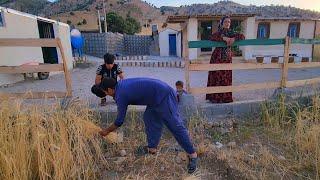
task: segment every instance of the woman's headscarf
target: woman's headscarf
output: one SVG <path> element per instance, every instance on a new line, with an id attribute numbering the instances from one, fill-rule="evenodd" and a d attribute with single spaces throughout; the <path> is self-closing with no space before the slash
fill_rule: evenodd
<path id="1" fill-rule="evenodd" d="M 228 37 L 231 36 L 235 35 L 234 34 L 234 32 L 230 27 L 229 29 L 225 29 L 223 28 L 223 24 L 226 19 L 230 19 L 230 16 L 225 16 L 221 18 L 218 28 L 218 31 L 224 35 Z"/>
<path id="2" fill-rule="evenodd" d="M 230 28 L 229 29 L 225 29 L 223 28 L 223 24 L 226 19 L 231 18 L 228 16 L 224 16 L 220 21 L 218 28 L 218 32 L 222 34 L 222 36 L 228 37 L 232 37 L 234 35 L 234 31 Z M 229 47 L 222 47 L 222 52 L 221 56 L 222 60 L 223 60 L 227 59 L 228 55 L 231 51 L 231 48 Z"/>
<path id="3" fill-rule="evenodd" d="M 226 19 L 231 18 L 229 16 L 225 16 L 221 18 L 220 21 L 218 28 L 219 31 L 223 30 L 223 24 Z"/>

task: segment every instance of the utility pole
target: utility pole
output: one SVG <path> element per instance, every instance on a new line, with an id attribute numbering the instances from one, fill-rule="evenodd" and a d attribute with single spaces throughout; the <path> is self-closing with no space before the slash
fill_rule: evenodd
<path id="1" fill-rule="evenodd" d="M 100 12 L 98 9 L 98 18 L 99 28 L 99 32 L 102 33 L 101 25 L 101 21 Z"/>
<path id="2" fill-rule="evenodd" d="M 104 24 L 105 28 L 105 32 L 106 34 L 108 30 L 107 29 L 107 25 L 106 12 L 106 5 L 104 0 L 103 2 L 104 16 Z"/>

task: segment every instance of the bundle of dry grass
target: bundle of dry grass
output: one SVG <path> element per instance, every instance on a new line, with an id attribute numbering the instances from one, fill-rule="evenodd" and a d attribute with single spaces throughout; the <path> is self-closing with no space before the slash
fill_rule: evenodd
<path id="1" fill-rule="evenodd" d="M 90 128 L 84 127 L 82 123 L 91 124 L 94 119 L 93 113 L 89 109 L 74 105 L 67 108 L 63 108 L 58 104 L 47 106 L 40 106 L 38 105 L 25 107 L 17 101 L 15 102 L 1 101 L 0 106 L 0 179 L 17 179 L 21 180 L 26 179 L 97 179 L 100 175 L 101 169 L 108 168 L 108 164 L 103 154 L 101 146 L 103 140 L 98 136 L 91 136 L 87 134 Z M 99 129 L 97 127 L 89 126 L 96 128 L 95 131 Z"/>
<path id="2" fill-rule="evenodd" d="M 84 133 L 87 137 L 91 137 L 98 134 L 98 133 L 103 129 L 92 122 L 90 121 L 80 120 L 78 121 L 83 128 L 84 129 Z M 112 132 L 103 138 L 109 143 L 119 143 L 123 142 L 123 135 L 122 133 Z"/>

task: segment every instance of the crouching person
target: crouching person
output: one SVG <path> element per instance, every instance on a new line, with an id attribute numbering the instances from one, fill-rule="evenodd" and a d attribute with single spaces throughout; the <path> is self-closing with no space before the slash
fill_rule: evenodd
<path id="1" fill-rule="evenodd" d="M 104 64 L 101 65 L 97 68 L 95 81 L 95 85 L 93 85 L 91 89 L 92 93 L 101 98 L 101 106 L 105 106 L 106 104 L 106 94 L 101 90 L 100 85 L 103 79 L 106 78 L 112 78 L 116 81 L 118 80 L 118 76 L 120 79 L 124 79 L 124 74 L 119 65 L 114 63 L 115 59 L 115 56 L 111 54 L 108 53 L 104 55 Z"/>

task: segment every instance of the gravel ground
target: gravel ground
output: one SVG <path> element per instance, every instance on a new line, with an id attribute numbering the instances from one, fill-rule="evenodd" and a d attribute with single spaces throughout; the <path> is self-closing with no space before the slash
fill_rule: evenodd
<path id="1" fill-rule="evenodd" d="M 95 57 L 89 57 L 88 59 L 94 64 L 92 67 L 84 69 L 77 68 L 72 70 L 72 80 L 73 96 L 87 101 L 91 104 L 96 105 L 100 100 L 92 94 L 90 90 L 95 78 L 95 73 L 97 66 L 103 62 L 103 60 Z M 141 77 L 147 77 L 159 79 L 169 84 L 170 86 L 175 87 L 175 82 L 178 80 L 184 80 L 184 69 L 176 68 L 164 68 L 142 67 L 123 67 L 126 78 Z M 14 84 L 7 87 L 0 88 L 0 92 L 15 92 L 38 91 L 65 91 L 65 83 L 63 74 L 56 74 L 51 76 L 46 80 L 30 80 Z M 249 83 L 270 82 L 275 81 L 279 81 L 281 76 L 280 70 L 268 69 L 270 70 L 241 70 L 233 71 L 233 81 L 234 85 Z M 266 90 L 247 91 L 234 93 L 234 100 L 238 101 L 247 100 L 261 100 L 270 97 L 273 93 L 275 89 L 264 89 Z M 320 68 L 311 68 L 307 69 L 294 69 L 289 71 L 289 80 L 294 80 L 312 78 L 320 76 Z M 197 87 L 206 86 L 208 72 L 196 72 L 191 74 L 191 87 Z M 205 103 L 205 95 L 196 95 L 196 103 Z M 293 88 L 297 92 L 301 92 L 301 90 L 306 88 Z M 308 91 L 312 90 L 314 88 L 307 88 Z M 111 97 L 109 102 L 112 102 Z"/>

